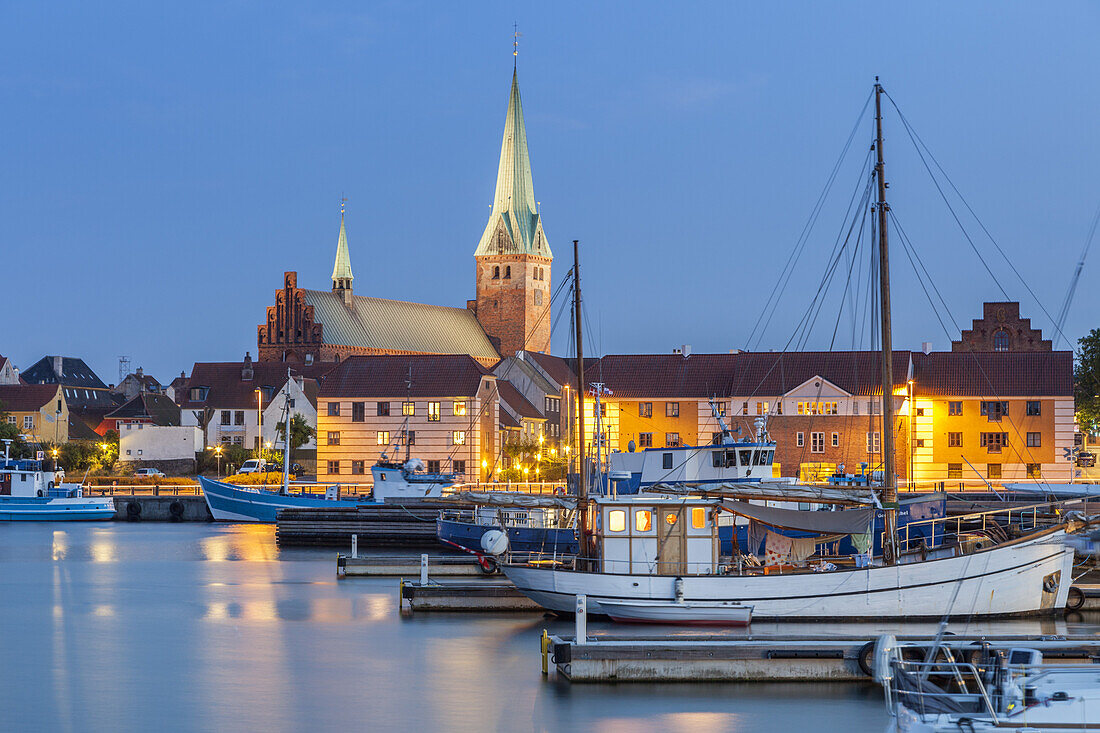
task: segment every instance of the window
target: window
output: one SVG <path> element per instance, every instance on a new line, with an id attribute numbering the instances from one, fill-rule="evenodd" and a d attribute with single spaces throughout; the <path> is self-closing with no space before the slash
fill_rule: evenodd
<path id="1" fill-rule="evenodd" d="M 390 402 L 378 402 L 376 406 L 376 412 L 377 416 L 381 416 L 388 417 L 390 414 Z M 355 404 L 353 404 L 353 421 L 354 419 L 354 410 Z"/>
<path id="2" fill-rule="evenodd" d="M 24 430 L 32 430 L 34 426 L 34 419 L 32 415 L 25 415 L 24 417 L 23 426 Z"/>
<path id="3" fill-rule="evenodd" d="M 220 442 L 225 445 L 230 445 L 232 442 L 231 436 L 227 435 L 222 435 L 220 438 Z"/>
<path id="4" fill-rule="evenodd" d="M 798 414 L 817 415 L 834 415 L 838 414 L 838 402 L 798 402 Z"/>
<path id="5" fill-rule="evenodd" d="M 351 473 L 357 475 L 361 475 L 365 473 L 365 461 L 361 460 L 353 460 L 351 464 Z"/>
<path id="6" fill-rule="evenodd" d="M 831 435 L 831 447 L 839 447 L 840 442 L 839 439 L 839 433 L 834 431 Z"/>
<path id="7" fill-rule="evenodd" d="M 665 405 L 665 413 L 666 417 L 678 417 L 680 413 L 679 410 L 679 402 L 666 402 Z"/>
<path id="8" fill-rule="evenodd" d="M 361 402 L 353 402 L 351 406 L 352 408 L 352 413 L 351 418 L 352 422 L 365 422 L 365 403 Z"/>
<path id="9" fill-rule="evenodd" d="M 986 448 L 991 453 L 999 453 L 1004 448 L 1008 446 L 1008 433 L 986 433 L 982 432 L 980 446 Z"/>
<path id="10" fill-rule="evenodd" d="M 950 432 L 947 434 L 948 440 L 948 447 L 962 447 L 962 432 Z"/>
<path id="11" fill-rule="evenodd" d="M 701 529 L 705 527 L 706 523 L 706 509 L 703 507 L 693 507 L 691 510 L 691 527 L 695 529 Z"/>
<path id="12" fill-rule="evenodd" d="M 811 432 L 811 452 L 816 453 L 823 453 L 825 445 L 825 434 L 822 432 Z"/>
<path id="13" fill-rule="evenodd" d="M 413 416 L 415 411 L 415 403 L 411 401 L 406 401 L 402 403 L 402 416 Z"/>
<path id="14" fill-rule="evenodd" d="M 666 433 L 666 447 L 679 447 L 681 444 L 680 439 L 680 435 L 677 431 L 672 433 Z"/>
<path id="15" fill-rule="evenodd" d="M 859 405 L 861 403 L 857 400 L 851 400 L 852 414 L 855 415 L 860 415 L 860 410 Z"/>
<path id="16" fill-rule="evenodd" d="M 535 290 L 533 293 L 533 305 L 537 306 L 541 306 L 543 303 L 543 292 L 540 290 Z"/>
<path id="17" fill-rule="evenodd" d="M 723 417 L 726 416 L 727 410 L 727 406 L 725 402 L 722 402 L 715 405 L 718 415 Z"/>
<path id="18" fill-rule="evenodd" d="M 511 279 L 511 270 L 510 266 L 506 266 L 505 271 L 505 275 L 503 276 L 507 279 Z"/>
<path id="19" fill-rule="evenodd" d="M 340 474 L 340 461 L 336 460 L 328 460 L 327 463 L 327 473 L 331 475 Z"/>
<path id="20" fill-rule="evenodd" d="M 802 447 L 805 445 L 804 434 L 803 432 L 798 432 L 796 435 L 796 447 Z"/>
<path id="21" fill-rule="evenodd" d="M 673 468 L 673 454 L 669 453 L 664 453 L 662 456 L 662 468 L 666 470 Z"/>
<path id="22" fill-rule="evenodd" d="M 652 402 L 638 402 L 639 413 L 639 417 L 646 418 L 651 418 L 653 413 L 653 407 Z"/>
<path id="23" fill-rule="evenodd" d="M 452 473 L 464 475 L 466 472 L 466 460 L 454 460 L 452 463 Z"/>
<path id="24" fill-rule="evenodd" d="M 915 442 L 915 447 L 920 448 L 926 447 L 925 446 L 925 439 L 921 438 L 922 439 L 916 439 Z"/>
<path id="25" fill-rule="evenodd" d="M 987 420 L 991 422 L 999 422 L 1003 416 L 1009 415 L 1009 406 L 1007 401 L 983 401 L 981 404 L 981 415 L 987 416 Z"/>
<path id="26" fill-rule="evenodd" d="M 428 421 L 440 421 L 441 413 L 441 402 L 429 402 L 427 406 L 428 417 Z"/>
<path id="27" fill-rule="evenodd" d="M 652 447 L 653 443 L 653 433 L 638 433 L 638 443 L 639 447 L 646 448 Z"/>
<path id="28" fill-rule="evenodd" d="M 993 350 L 996 352 L 1004 352 L 1009 351 L 1009 335 L 1007 331 L 1002 329 L 995 332 L 993 336 Z"/>
<path id="29" fill-rule="evenodd" d="M 960 401 L 950 401 L 948 404 L 948 412 L 949 416 L 958 416 L 962 415 L 962 405 L 964 404 Z"/>
<path id="30" fill-rule="evenodd" d="M 327 402 L 327 412 L 328 416 L 340 416 L 340 402 Z"/>
<path id="31" fill-rule="evenodd" d="M 14 415 L 9 415 L 8 418 L 8 422 L 13 425 L 17 423 L 17 417 Z"/>
<path id="32" fill-rule="evenodd" d="M 234 412 L 234 424 L 237 426 L 243 426 L 245 423 L 245 413 L 242 409 Z"/>
<path id="33" fill-rule="evenodd" d="M 610 510 L 608 514 L 608 532 L 621 532 L 626 530 L 626 511 L 622 509 Z"/>
<path id="34" fill-rule="evenodd" d="M 1038 479 L 1042 478 L 1041 469 L 1041 464 L 1035 463 L 1027 464 L 1027 477 L 1033 479 Z"/>
<path id="35" fill-rule="evenodd" d="M 207 394 L 206 388 L 199 387 L 190 389 L 190 399 L 193 401 L 205 401 Z M 70 397 L 70 390 L 66 390 L 66 395 Z"/>
<path id="36" fill-rule="evenodd" d="M 947 479 L 962 479 L 962 463 L 949 463 L 947 466 Z"/>
<path id="37" fill-rule="evenodd" d="M 1037 416 L 1041 415 L 1041 402 L 1037 400 L 1032 401 L 1027 401 L 1026 406 L 1026 416 Z"/>
<path id="38" fill-rule="evenodd" d="M 718 445 L 722 443 L 723 437 L 723 432 L 713 432 L 712 437 L 711 444 Z"/>
<path id="39" fill-rule="evenodd" d="M 493 272 L 492 279 L 499 279 L 500 277 L 500 267 L 496 265 L 493 269 Z"/>
<path id="40" fill-rule="evenodd" d="M 1001 479 L 1001 464 L 994 464 L 990 463 L 992 464 L 987 464 L 987 479 Z"/>
<path id="41" fill-rule="evenodd" d="M 651 530 L 652 526 L 652 513 L 648 510 L 637 510 L 635 513 L 635 530 L 638 532 L 647 532 Z"/>
<path id="42" fill-rule="evenodd" d="M 1041 447 L 1041 432 L 1027 432 L 1026 437 L 1026 441 L 1027 447 Z"/>
<path id="43" fill-rule="evenodd" d="M 464 445 L 466 441 L 466 435 L 465 431 L 453 431 L 452 436 L 452 443 L 455 445 Z"/>
<path id="44" fill-rule="evenodd" d="M 440 473 L 441 469 L 441 460 L 427 460 L 427 472 L 430 473 L 436 474 Z"/>
<path id="45" fill-rule="evenodd" d="M 458 402 L 457 401 L 453 403 L 453 414 L 456 416 L 465 416 L 467 413 L 466 401 Z"/>
<path id="46" fill-rule="evenodd" d="M 406 432 L 406 437 L 408 445 L 415 445 L 415 438 L 416 432 L 411 430 Z"/>
<path id="47" fill-rule="evenodd" d="M 748 415 L 749 413 L 749 403 L 746 401 L 742 403 L 742 410 L 741 414 L 744 415 Z"/>
<path id="48" fill-rule="evenodd" d="M 240 435 L 232 436 L 233 444 L 237 446 L 243 446 L 243 436 Z"/>
<path id="49" fill-rule="evenodd" d="M 873 454 L 881 453 L 880 433 L 876 431 L 867 433 L 867 452 Z"/>
<path id="50" fill-rule="evenodd" d="M 327 444 L 331 446 L 340 445 L 340 432 L 336 431 L 327 431 Z"/>
<path id="51" fill-rule="evenodd" d="M 389 445 L 390 439 L 390 435 L 389 431 L 378 431 L 377 436 L 377 445 Z"/>
<path id="52" fill-rule="evenodd" d="M 915 416 L 919 417 L 923 417 L 925 413 L 925 412 L 924 408 L 916 408 L 915 411 Z"/>
<path id="53" fill-rule="evenodd" d="M 553 397 L 547 396 L 545 399 L 545 409 L 549 412 L 560 412 L 561 408 L 560 406 L 561 398 L 559 397 Z"/>
<path id="54" fill-rule="evenodd" d="M 220 414 L 220 424 L 227 426 L 231 424 L 231 411 L 227 410 L 222 410 Z"/>

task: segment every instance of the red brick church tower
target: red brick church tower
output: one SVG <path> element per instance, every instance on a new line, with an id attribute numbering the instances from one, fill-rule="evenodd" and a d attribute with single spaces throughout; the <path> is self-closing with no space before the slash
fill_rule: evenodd
<path id="1" fill-rule="evenodd" d="M 502 356 L 509 356 L 522 349 L 549 353 L 551 328 L 550 299 L 552 252 L 544 234 L 540 214 L 533 192 L 532 176 L 517 76 L 514 71 L 502 144 L 492 212 L 475 252 L 476 270 L 476 299 L 468 304 Z"/>

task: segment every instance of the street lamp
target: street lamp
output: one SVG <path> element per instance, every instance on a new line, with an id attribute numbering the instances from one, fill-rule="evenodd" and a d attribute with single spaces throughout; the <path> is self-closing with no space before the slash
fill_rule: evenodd
<path id="1" fill-rule="evenodd" d="M 257 406 L 258 432 L 256 440 L 257 450 L 257 458 L 262 459 L 262 390 L 256 387 L 255 392 L 257 396 Z"/>

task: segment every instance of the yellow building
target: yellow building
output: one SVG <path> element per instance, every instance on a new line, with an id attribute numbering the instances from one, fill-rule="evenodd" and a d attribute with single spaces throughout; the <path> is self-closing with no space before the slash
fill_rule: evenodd
<path id="1" fill-rule="evenodd" d="M 57 384 L 2 384 L 0 388 L 0 411 L 8 422 L 17 426 L 26 441 L 30 443 L 68 443 L 68 430 L 69 412 L 62 386 Z"/>

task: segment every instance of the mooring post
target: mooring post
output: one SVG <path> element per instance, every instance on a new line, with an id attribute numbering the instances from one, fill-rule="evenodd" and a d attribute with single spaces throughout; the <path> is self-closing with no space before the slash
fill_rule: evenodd
<path id="1" fill-rule="evenodd" d="M 550 639 L 547 630 L 543 628 L 540 643 L 542 655 L 542 673 L 544 676 L 548 675 L 548 656 L 550 645 Z"/>
<path id="2" fill-rule="evenodd" d="M 421 585 L 427 585 L 428 581 L 428 554 L 422 554 L 421 556 L 420 581 Z"/>
<path id="3" fill-rule="evenodd" d="M 357 559 L 357 534 L 351 534 L 351 559 Z"/>
<path id="4" fill-rule="evenodd" d="M 581 594 L 576 596 L 576 601 L 575 616 L 576 622 L 575 643 L 587 643 L 587 625 L 586 621 L 587 601 L 586 595 Z"/>

